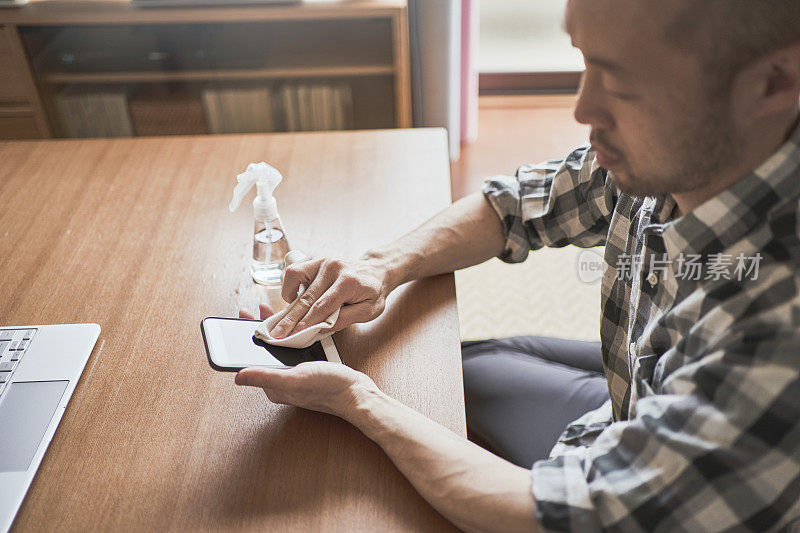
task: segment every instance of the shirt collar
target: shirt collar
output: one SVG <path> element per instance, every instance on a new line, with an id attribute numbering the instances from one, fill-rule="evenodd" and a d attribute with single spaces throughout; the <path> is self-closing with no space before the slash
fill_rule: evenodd
<path id="1" fill-rule="evenodd" d="M 800 125 L 798 125 L 785 143 L 771 156 L 754 171 L 725 190 L 688 213 L 673 221 L 668 221 L 676 203 L 669 195 L 655 198 L 650 204 L 652 208 L 652 223 L 646 229 L 648 233 L 659 233 L 663 235 L 667 253 L 673 261 L 680 253 L 706 255 L 720 253 L 739 240 L 767 217 L 768 212 L 780 201 L 800 197 Z M 647 201 L 642 208 L 649 206 Z"/>

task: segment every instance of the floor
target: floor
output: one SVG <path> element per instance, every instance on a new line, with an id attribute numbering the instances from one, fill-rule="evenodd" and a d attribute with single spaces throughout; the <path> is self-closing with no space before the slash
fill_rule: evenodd
<path id="1" fill-rule="evenodd" d="M 569 38 L 562 28 L 563 14 L 567 0 L 482 0 L 479 9 L 479 27 L 478 64 L 480 72 L 526 72 L 579 71 L 583 69 L 582 57 L 578 51 L 572 47 Z"/>
<path id="2" fill-rule="evenodd" d="M 568 95 L 551 96 L 483 96 L 479 98 L 478 138 L 476 142 L 462 145 L 461 157 L 452 167 L 454 200 L 480 189 L 483 179 L 494 174 L 513 174 L 521 164 L 562 157 L 577 146 L 587 142 L 589 129 L 577 123 L 572 116 L 575 97 Z"/>
<path id="3" fill-rule="evenodd" d="M 496 259 L 456 273 L 458 303 L 462 340 L 468 340 L 530 334 L 589 340 L 599 340 L 600 282 L 584 283 L 578 278 L 577 271 L 580 249 L 568 247 L 561 249 L 545 249 L 534 252 L 525 263 L 509 265 Z M 452 166 L 454 200 L 480 189 L 483 179 L 494 174 L 512 175 L 520 164 L 562 157 L 588 140 L 588 128 L 576 123 L 572 117 L 573 96 L 515 96 L 511 97 L 482 97 L 480 101 L 478 141 L 462 147 L 461 159 Z"/>

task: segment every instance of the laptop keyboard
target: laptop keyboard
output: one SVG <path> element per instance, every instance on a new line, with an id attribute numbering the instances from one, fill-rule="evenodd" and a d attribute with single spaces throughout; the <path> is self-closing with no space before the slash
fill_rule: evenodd
<path id="1" fill-rule="evenodd" d="M 4 392 L 9 382 L 14 370 L 18 365 L 37 330 L 33 329 L 2 329 L 0 332 L 0 396 Z"/>

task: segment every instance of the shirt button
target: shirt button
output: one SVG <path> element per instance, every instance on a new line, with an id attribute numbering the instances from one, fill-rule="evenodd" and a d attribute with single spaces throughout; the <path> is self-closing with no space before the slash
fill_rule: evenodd
<path id="1" fill-rule="evenodd" d="M 656 273 L 652 272 L 647 276 L 647 280 L 651 287 L 655 287 L 657 285 L 658 281 L 658 277 Z"/>
<path id="2" fill-rule="evenodd" d="M 635 346 L 635 342 L 631 342 L 629 348 L 629 352 L 632 356 L 634 354 L 636 345 Z"/>

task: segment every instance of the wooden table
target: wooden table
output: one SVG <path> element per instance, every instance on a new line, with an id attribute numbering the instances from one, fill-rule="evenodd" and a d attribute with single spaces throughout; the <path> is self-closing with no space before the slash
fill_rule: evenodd
<path id="1" fill-rule="evenodd" d="M 276 195 L 292 246 L 314 255 L 359 256 L 365 249 L 399 237 L 450 203 L 449 172 L 444 132 L 423 130 L 0 143 L 0 267 L 0 325 L 95 322 L 102 326 L 102 334 L 14 525 L 16 531 L 250 530 L 269 531 L 442 531 L 452 527 L 420 497 L 379 448 L 350 425 L 332 416 L 270 404 L 259 390 L 235 387 L 232 374 L 214 373 L 207 364 L 198 324 L 205 315 L 231 316 L 266 299 L 277 301 L 276 292 L 254 286 L 248 274 L 252 217 L 249 199 L 235 214 L 227 210 L 236 177 L 249 162 L 267 160 L 286 176 Z M 373 377 L 383 390 L 464 436 L 465 426 L 454 281 L 449 275 L 407 284 L 393 294 L 386 312 L 377 320 L 336 334 L 343 361 Z"/>

